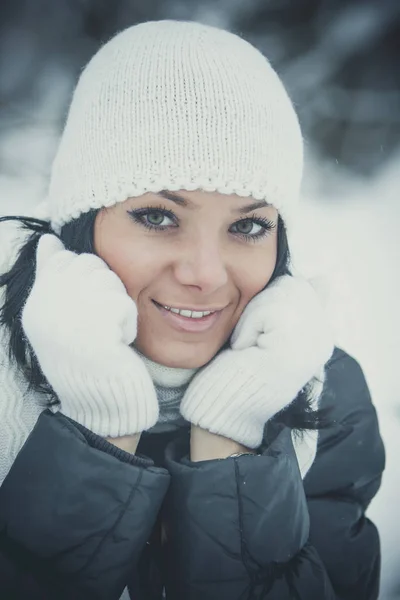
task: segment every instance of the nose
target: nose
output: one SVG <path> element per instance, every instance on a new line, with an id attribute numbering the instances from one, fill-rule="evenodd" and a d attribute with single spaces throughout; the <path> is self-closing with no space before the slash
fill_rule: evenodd
<path id="1" fill-rule="evenodd" d="M 226 284 L 228 280 L 227 266 L 217 241 L 211 240 L 209 235 L 202 239 L 196 236 L 180 247 L 179 255 L 175 261 L 174 272 L 176 279 L 183 285 L 196 287 L 206 294 L 210 294 L 217 290 Z"/>

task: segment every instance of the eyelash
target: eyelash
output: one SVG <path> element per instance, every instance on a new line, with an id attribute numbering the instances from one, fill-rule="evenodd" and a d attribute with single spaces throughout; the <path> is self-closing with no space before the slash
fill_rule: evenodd
<path id="1" fill-rule="evenodd" d="M 167 217 L 176 222 L 177 219 L 174 213 L 160 205 L 161 206 L 149 206 L 134 210 L 128 211 L 129 216 L 137 223 L 152 231 L 166 231 L 170 226 L 159 226 L 146 222 L 145 217 L 151 213 L 160 213 L 164 216 Z M 256 242 L 265 237 L 276 228 L 276 224 L 267 218 L 258 216 L 254 214 L 235 222 L 232 226 L 245 222 L 251 222 L 263 228 L 256 234 L 246 234 L 238 232 L 233 234 L 241 237 L 246 241 L 251 241 Z"/>

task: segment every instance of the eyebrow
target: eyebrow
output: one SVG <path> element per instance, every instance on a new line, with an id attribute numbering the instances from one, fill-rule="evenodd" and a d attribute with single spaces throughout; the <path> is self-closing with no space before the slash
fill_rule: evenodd
<path id="1" fill-rule="evenodd" d="M 194 206 L 189 200 L 180 195 L 170 191 L 166 190 L 161 191 L 156 194 L 179 205 L 185 207 Z M 234 209 L 241 214 L 246 214 L 260 208 L 263 208 L 271 206 L 270 204 L 263 200 L 259 201 L 241 207 Z"/>

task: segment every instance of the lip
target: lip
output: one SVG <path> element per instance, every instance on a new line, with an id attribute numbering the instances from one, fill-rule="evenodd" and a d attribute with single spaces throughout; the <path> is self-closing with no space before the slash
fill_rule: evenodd
<path id="1" fill-rule="evenodd" d="M 195 319 L 177 314 L 167 310 L 161 305 L 153 301 L 153 303 L 160 313 L 173 328 L 179 331 L 196 332 L 201 333 L 210 330 L 216 323 L 222 314 L 222 310 L 216 311 L 209 315 L 199 319 Z"/>

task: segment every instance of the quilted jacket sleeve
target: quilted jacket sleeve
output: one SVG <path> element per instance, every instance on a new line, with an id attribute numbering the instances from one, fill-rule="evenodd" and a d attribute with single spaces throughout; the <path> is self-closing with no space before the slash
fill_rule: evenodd
<path id="1" fill-rule="evenodd" d="M 0 489 L 0 597 L 9 600 L 86 600 L 93 598 L 100 600 L 118 600 L 149 536 L 169 484 L 169 476 L 166 470 L 154 467 L 152 461 L 125 453 L 61 415 L 45 411 L 39 418 L 35 427 L 21 450 Z"/>
<path id="2" fill-rule="evenodd" d="M 322 400 L 323 404 L 333 406 L 331 417 L 334 421 L 332 427 L 320 433 L 317 458 L 306 477 L 305 483 L 310 519 L 310 541 L 318 551 L 340 600 L 373 599 L 378 598 L 380 570 L 380 545 L 377 529 L 365 515 L 368 505 L 379 489 L 385 462 L 385 453 L 378 425 L 377 417 L 363 373 L 358 363 L 345 352 L 338 350 L 334 355 L 329 368 L 329 386 Z"/>
<path id="3" fill-rule="evenodd" d="M 333 426 L 323 434 L 315 462 L 304 483 L 301 478 L 289 430 L 283 427 L 263 455 L 192 463 L 182 455 L 183 447 L 173 443 L 167 450 L 167 464 L 171 474 L 171 485 L 166 497 L 165 518 L 168 543 L 168 600 L 245 600 L 356 600 L 376 600 L 379 583 L 379 538 L 374 526 L 364 515 L 368 502 L 378 489 L 384 462 L 384 454 L 376 417 L 362 373 L 355 361 L 340 351 L 336 351 L 328 371 L 322 403 L 336 402 Z"/>

